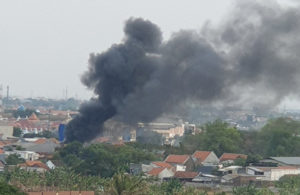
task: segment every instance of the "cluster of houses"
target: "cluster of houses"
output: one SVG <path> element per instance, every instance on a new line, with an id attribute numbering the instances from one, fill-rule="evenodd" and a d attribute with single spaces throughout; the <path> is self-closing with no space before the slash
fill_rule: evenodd
<path id="1" fill-rule="evenodd" d="M 49 139 L 45 138 L 25 138 L 21 139 L 15 139 L 0 141 L 0 172 L 5 170 L 5 166 L 9 168 L 13 166 L 6 162 L 10 155 L 15 155 L 25 160 L 24 163 L 17 164 L 18 167 L 31 171 L 44 172 L 49 170 L 55 168 L 55 166 L 53 162 L 47 159 L 51 158 L 56 148 L 60 147 L 60 143 L 56 139 L 52 138 Z"/>
<path id="2" fill-rule="evenodd" d="M 252 183 L 262 184 L 263 183 L 271 183 L 279 180 L 282 176 L 289 175 L 300 175 L 300 157 L 272 157 L 262 160 L 258 164 L 254 164 L 247 166 L 238 166 L 233 164 L 239 159 L 247 160 L 247 155 L 230 153 L 224 153 L 219 159 L 213 151 L 196 151 L 191 155 L 169 155 L 162 161 L 151 162 L 150 164 L 131 164 L 130 169 L 131 174 L 136 175 L 143 174 L 149 177 L 155 177 L 162 180 L 167 180 L 175 177 L 181 181 L 210 184 L 241 185 Z"/>

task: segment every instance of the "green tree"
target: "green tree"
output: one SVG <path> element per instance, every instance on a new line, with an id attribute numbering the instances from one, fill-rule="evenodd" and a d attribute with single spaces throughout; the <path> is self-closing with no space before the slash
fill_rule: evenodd
<path id="1" fill-rule="evenodd" d="M 20 137 L 22 133 L 22 130 L 20 128 L 16 127 L 14 127 L 13 130 L 13 136 L 18 137 Z"/>
<path id="2" fill-rule="evenodd" d="M 276 195 L 273 192 L 266 188 L 257 189 L 254 185 L 247 185 L 249 186 L 235 187 L 233 189 L 233 193 L 231 194 L 236 195 Z"/>
<path id="3" fill-rule="evenodd" d="M 223 154 L 225 152 L 238 152 L 240 151 L 240 147 L 242 140 L 239 131 L 234 127 L 230 127 L 227 123 L 223 122 L 220 120 L 216 120 L 215 122 L 211 123 L 207 123 L 203 128 L 203 133 L 200 140 L 199 140 L 201 145 L 201 149 L 206 150 L 213 151 L 219 156 Z"/>
<path id="4" fill-rule="evenodd" d="M 118 173 L 114 175 L 109 183 L 106 190 L 109 194 L 114 195 L 138 195 L 147 194 L 148 188 L 147 184 L 143 178 L 134 176 L 131 176 L 127 174 L 122 173 Z"/>
<path id="5" fill-rule="evenodd" d="M 115 173 L 121 170 L 128 171 L 130 163 L 137 163 L 145 161 L 152 161 L 157 159 L 154 155 L 142 149 L 134 147 L 130 145 L 117 146 L 106 144 L 94 144 L 84 147 L 78 142 L 74 142 L 67 145 L 59 150 L 58 155 L 66 166 L 73 168 L 76 172 L 87 175 L 95 175 L 103 177 L 111 177 Z"/>
<path id="6" fill-rule="evenodd" d="M 263 156 L 295 156 L 300 155 L 300 122 L 287 118 L 280 118 L 274 119 L 269 121 L 261 130 L 258 134 L 258 140 L 256 144 L 255 143 L 257 152 Z"/>
<path id="7" fill-rule="evenodd" d="M 25 162 L 25 160 L 18 155 L 16 154 L 10 154 L 6 159 L 6 163 L 9 165 L 17 165 L 17 164 Z"/>
<path id="8" fill-rule="evenodd" d="M 26 195 L 26 193 L 21 191 L 17 188 L 4 182 L 0 182 L 0 194 L 3 195 Z"/>
<path id="9" fill-rule="evenodd" d="M 161 188 L 164 194 L 171 195 L 173 194 L 181 191 L 183 187 L 182 183 L 177 179 L 172 179 L 167 182 L 163 182 L 161 185 Z"/>

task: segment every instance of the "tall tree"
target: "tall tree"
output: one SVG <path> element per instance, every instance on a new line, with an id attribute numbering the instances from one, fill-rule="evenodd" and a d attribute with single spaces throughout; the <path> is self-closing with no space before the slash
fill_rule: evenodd
<path id="1" fill-rule="evenodd" d="M 231 127 L 226 123 L 220 120 L 217 120 L 212 123 L 207 123 L 203 128 L 203 133 L 201 136 L 200 143 L 201 149 L 213 151 L 219 156 L 223 154 L 225 152 L 239 152 L 240 150 L 240 146 L 242 141 L 241 136 L 239 132 L 235 127 Z"/>
<path id="2" fill-rule="evenodd" d="M 295 156 L 300 155 L 300 122 L 287 118 L 280 118 L 274 119 L 269 121 L 261 130 L 258 134 L 258 140 L 256 144 L 257 148 L 257 153 L 259 153 L 266 157 L 271 156 Z"/>

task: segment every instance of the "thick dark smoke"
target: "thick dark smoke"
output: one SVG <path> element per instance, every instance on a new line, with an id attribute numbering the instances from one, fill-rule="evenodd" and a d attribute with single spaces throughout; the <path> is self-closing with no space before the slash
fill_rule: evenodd
<path id="1" fill-rule="evenodd" d="M 122 43 L 113 45 L 106 51 L 100 54 L 90 56 L 88 71 L 83 75 L 82 82 L 99 96 L 82 106 L 79 115 L 67 125 L 67 141 L 77 140 L 82 142 L 88 141 L 98 135 L 102 130 L 103 123 L 112 117 L 128 124 L 135 124 L 139 122 L 150 122 L 163 114 L 167 113 L 184 102 L 191 101 L 209 105 L 218 104 L 237 106 L 255 105 L 267 109 L 275 106 L 283 100 L 287 95 L 299 95 L 300 51 L 300 7 L 282 7 L 275 2 L 266 4 L 253 1 L 243 1 L 243 3 L 238 3 L 235 9 L 231 12 L 231 16 L 224 21 L 220 27 L 214 27 L 208 24 L 202 30 L 200 34 L 195 31 L 182 31 L 175 33 L 168 41 L 162 41 L 162 35 L 159 27 L 149 21 L 140 18 L 127 20 L 124 28 L 125 38 Z"/>

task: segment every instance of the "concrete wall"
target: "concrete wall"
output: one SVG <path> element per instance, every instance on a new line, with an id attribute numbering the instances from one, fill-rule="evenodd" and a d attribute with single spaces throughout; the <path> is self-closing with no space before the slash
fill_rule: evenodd
<path id="1" fill-rule="evenodd" d="M 270 179 L 272 181 L 278 181 L 280 178 L 281 177 L 285 175 L 299 175 L 300 173 L 300 169 L 273 169 L 271 170 Z"/>
<path id="2" fill-rule="evenodd" d="M 0 126 L 0 134 L 3 134 L 2 139 L 7 139 L 7 137 L 12 137 L 13 135 L 13 126 Z"/>
<path id="3" fill-rule="evenodd" d="M 214 152 L 211 152 L 205 160 L 205 161 L 202 162 L 203 165 L 217 165 L 219 163 L 219 159 Z"/>
<path id="4" fill-rule="evenodd" d="M 173 171 L 166 168 L 162 171 L 161 172 L 160 174 L 159 172 L 158 178 L 162 179 L 165 178 L 169 178 L 174 176 L 174 172 Z"/>

